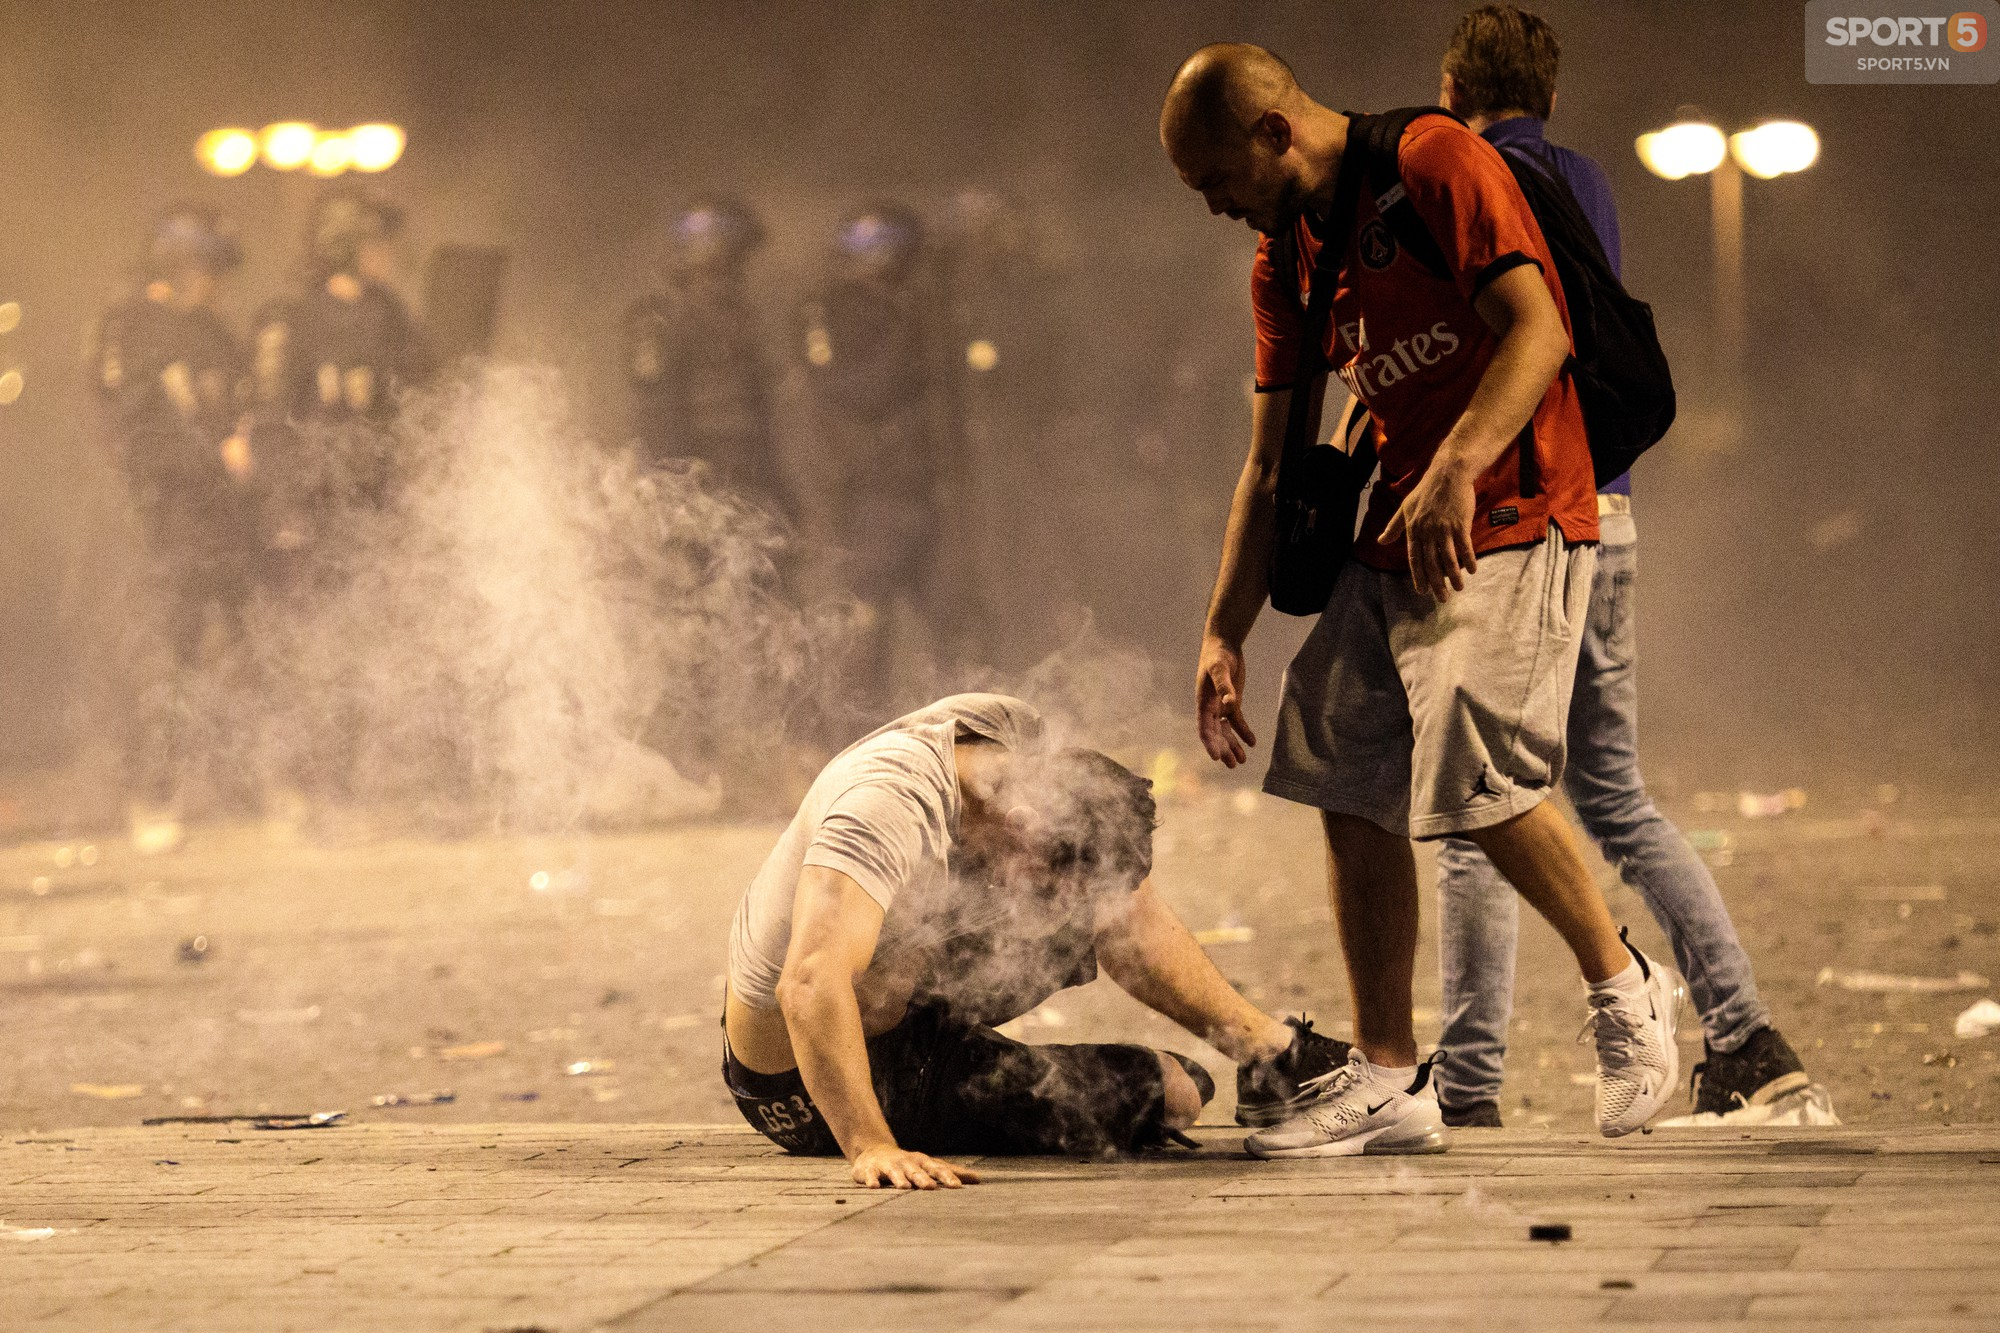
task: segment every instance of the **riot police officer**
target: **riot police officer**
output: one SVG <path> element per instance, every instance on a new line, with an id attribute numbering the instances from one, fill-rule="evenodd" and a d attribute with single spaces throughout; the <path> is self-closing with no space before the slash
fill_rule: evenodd
<path id="1" fill-rule="evenodd" d="M 828 538 L 843 557 L 846 583 L 861 604 L 863 621 L 855 690 L 858 696 L 883 701 L 897 695 L 897 675 L 937 648 L 937 565 L 950 477 L 938 362 L 946 344 L 933 275 L 926 271 L 923 226 L 909 209 L 887 203 L 858 212 L 841 223 L 830 258 L 829 275 L 804 307 L 800 349 L 815 430 L 821 481 L 815 487 Z"/>
<path id="2" fill-rule="evenodd" d="M 773 434 L 769 375 L 745 282 L 748 259 L 763 243 L 765 233 L 756 215 L 741 202 L 723 199 L 700 203 L 675 214 L 668 231 L 662 289 L 642 297 L 627 310 L 624 322 L 625 369 L 633 395 L 635 424 L 643 461 L 656 468 L 678 459 L 700 460 L 729 491 L 779 516 L 793 517 L 790 487 L 782 471 Z"/>
<path id="3" fill-rule="evenodd" d="M 252 344 L 262 443 L 273 456 L 272 481 L 278 508 L 271 540 L 281 550 L 297 551 L 329 536 L 343 521 L 388 507 L 395 496 L 398 464 L 390 432 L 399 390 L 422 382 L 433 370 L 431 354 L 419 327 L 393 286 L 395 243 L 403 222 L 400 210 L 358 187 L 342 186 L 321 197 L 313 212 L 306 240 L 304 293 L 265 309 L 255 323 Z"/>
<path id="4" fill-rule="evenodd" d="M 202 665 L 211 627 L 219 625 L 226 643 L 239 638 L 250 587 L 252 532 L 251 458 L 243 437 L 248 368 L 240 345 L 211 305 L 219 283 L 244 257 L 231 222 L 212 210 L 186 205 L 167 210 L 155 223 L 142 254 L 140 290 L 109 308 L 95 325 L 89 371 L 109 414 L 123 472 L 139 517 L 150 571 L 148 603 L 163 634 L 167 669 L 148 688 L 136 765 L 148 800 L 171 801 L 185 761 L 186 695 L 191 676 Z"/>

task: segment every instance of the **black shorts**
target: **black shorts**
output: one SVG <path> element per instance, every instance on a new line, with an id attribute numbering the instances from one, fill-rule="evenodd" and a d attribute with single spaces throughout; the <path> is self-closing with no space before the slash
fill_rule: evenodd
<path id="1" fill-rule="evenodd" d="M 1164 1085 L 1156 1052 L 1141 1045 L 1121 1044 L 1031 1046 L 1004 1037 L 992 1028 L 954 1020 L 940 1005 L 915 1006 L 901 1024 L 867 1042 L 874 1089 L 892 1133 L 903 1148 L 935 1154 L 1093 1156 L 1156 1145 L 1163 1132 Z M 796 1070 L 775 1074 L 757 1074 L 737 1062 L 725 1043 L 723 1077 L 747 1122 L 792 1154 L 840 1155 L 840 1149 Z"/>

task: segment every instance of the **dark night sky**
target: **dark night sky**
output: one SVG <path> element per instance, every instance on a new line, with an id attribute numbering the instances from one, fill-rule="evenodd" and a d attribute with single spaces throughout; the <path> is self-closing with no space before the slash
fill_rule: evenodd
<path id="1" fill-rule="evenodd" d="M 1204 530 L 1167 530 L 1169 481 L 1132 460 L 1172 355 L 1248 369 L 1247 233 L 1211 218 L 1171 175 L 1153 137 L 1158 97 L 1177 60 L 1206 39 L 1258 40 L 1285 54 L 1320 101 L 1359 110 L 1430 101 L 1455 5 L 1310 3 L 322 4 L 30 4 L 0 4 L 0 283 L 31 312 L 16 340 L 32 389 L 0 425 L 0 691 L 38 720 L 0 746 L 0 758 L 49 761 L 73 738 L 61 708 L 93 586 L 115 566 L 98 513 L 112 484 L 74 367 L 84 324 L 117 286 L 149 214 L 176 197 L 223 203 L 242 217 L 253 255 L 229 303 L 238 318 L 279 290 L 310 185 L 261 171 L 231 182 L 202 177 L 188 151 L 202 129 L 296 117 L 335 125 L 383 117 L 409 126 L 412 148 L 383 186 L 411 209 L 415 245 L 475 239 L 513 251 L 502 349 L 563 364 L 589 414 L 615 435 L 621 407 L 606 360 L 609 329 L 642 270 L 648 232 L 675 198 L 728 187 L 765 208 L 775 234 L 763 277 L 774 330 L 843 206 L 892 193 L 928 208 L 965 184 L 1001 185 L 1026 201 L 1049 261 L 1051 335 L 1071 350 L 1048 388 L 1075 420 L 1059 441 L 1024 441 L 1027 484 L 1002 617 L 1038 652 L 1036 609 L 1053 599 L 1091 605 L 1103 630 L 1151 650 L 1174 692 L 1191 665 L 1202 593 L 1248 414 L 1222 438 L 1179 444 L 1171 468 L 1215 481 Z M 1562 94 L 1552 135 L 1603 160 L 1622 201 L 1629 285 L 1656 306 L 1681 379 L 1686 423 L 1636 475 L 1646 563 L 1644 655 L 1654 765 L 1701 784 L 1947 771 L 1991 745 L 2000 564 L 1989 531 L 2000 487 L 1986 381 L 1997 354 L 1991 217 L 2000 205 L 2000 87 L 1811 87 L 1802 80 L 1800 4 L 1544 4 L 1564 43 Z M 1807 119 L 1823 134 L 1822 162 L 1804 177 L 1748 185 L 1752 405 L 1733 450 L 1714 448 L 1706 186 L 1646 176 L 1630 144 L 1686 104 L 1733 129 L 1769 115 Z M 1274 671 L 1299 627 L 1261 630 L 1252 652 Z M 1156 596 L 1131 571 L 1164 562 L 1178 582 Z M 1820 550 L 1811 538 L 1842 526 L 1857 535 Z"/>

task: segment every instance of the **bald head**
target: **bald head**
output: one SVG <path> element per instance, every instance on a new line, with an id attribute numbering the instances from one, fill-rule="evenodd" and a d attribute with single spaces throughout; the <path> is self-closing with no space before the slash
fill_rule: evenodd
<path id="1" fill-rule="evenodd" d="M 1258 46 L 1236 43 L 1219 43 L 1203 47 L 1185 61 L 1170 84 L 1161 110 L 1160 137 L 1170 156 L 1178 156 L 1178 149 L 1197 140 L 1224 141 L 1249 135 L 1267 112 L 1296 113 L 1307 101 L 1290 67 L 1275 54 Z"/>
<path id="2" fill-rule="evenodd" d="M 1254 45 L 1228 43 L 1203 46 L 1180 67 L 1167 91 L 1160 117 L 1160 141 L 1185 184 L 1203 195 L 1211 211 L 1245 222 L 1260 233 L 1273 236 L 1297 218 L 1316 189 L 1330 179 L 1345 141 L 1345 119 L 1307 98 L 1288 65 L 1268 50 Z"/>

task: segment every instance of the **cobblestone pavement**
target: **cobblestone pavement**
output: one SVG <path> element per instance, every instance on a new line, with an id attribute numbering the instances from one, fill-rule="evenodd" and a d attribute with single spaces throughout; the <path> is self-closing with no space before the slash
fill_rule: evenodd
<path id="1" fill-rule="evenodd" d="M 719 975 L 729 917 L 777 827 L 759 823 L 572 838 L 383 836 L 382 828 L 194 827 L 180 852 L 143 858 L 122 842 L 34 841 L 0 849 L 1 1133 L 83 1125 L 127 1125 L 168 1113 L 342 1110 L 381 1125 L 521 1121 L 726 1122 L 735 1117 L 716 1076 Z M 1946 984 L 2000 978 L 2000 817 L 1903 798 L 1889 805 L 1816 794 L 1807 809 L 1775 819 L 1743 819 L 1690 796 L 1668 807 L 1711 856 L 1769 1003 L 1848 1123 L 1872 1127 L 1993 1121 L 2000 1036 L 1958 1039 L 1952 1020 L 1993 985 L 1928 993 L 1851 991 L 1819 981 L 1827 970 L 1912 976 Z M 1345 986 L 1325 902 L 1317 827 L 1308 810 L 1239 790 L 1189 791 L 1186 779 L 1164 804 L 1156 880 L 1233 980 L 1266 1009 L 1310 1012 L 1327 1031 L 1345 1030 Z M 1527 913 L 1504 1110 L 1509 1124 L 1577 1132 L 1590 1127 L 1590 1049 L 1573 1042 L 1583 1015 L 1575 971 L 1552 931 Z M 1218 1072 L 1226 1121 L 1233 1081 L 1215 1053 L 1100 982 L 1056 997 L 1019 1025 L 1028 1040 L 1138 1039 L 1188 1052 Z M 1417 985 L 1420 1041 L 1437 1035 L 1433 913 L 1427 899 Z M 1612 907 L 1656 957 L 1667 951 L 1633 893 L 1613 884 Z M 449 1093 L 452 1102 L 377 1107 L 373 1100 Z M 1698 1028 L 1684 1024 L 1683 1068 L 1700 1059 Z"/>
<path id="2" fill-rule="evenodd" d="M 288 1133 L 213 1126 L 83 1130 L 0 1140 L 0 1281 L 8 1330 L 609 1330 L 1166 1328 L 1244 1330 L 1409 1326 L 1971 1330 L 2000 1323 L 2000 1131 L 1988 1128 L 1665 1131 L 1611 1143 L 1539 1130 L 1461 1131 L 1443 1157 L 1264 1164 L 1242 1157 L 1237 1132 L 1204 1131 L 1201 1153 L 1133 1162 L 989 1161 L 986 1183 L 954 1194 L 898 1195 L 853 1189 L 835 1162 L 788 1159 L 741 1127 L 568 1125 L 346 1126 Z M 1531 1241 L 1531 1225 L 1569 1225 L 1568 1242 Z"/>

